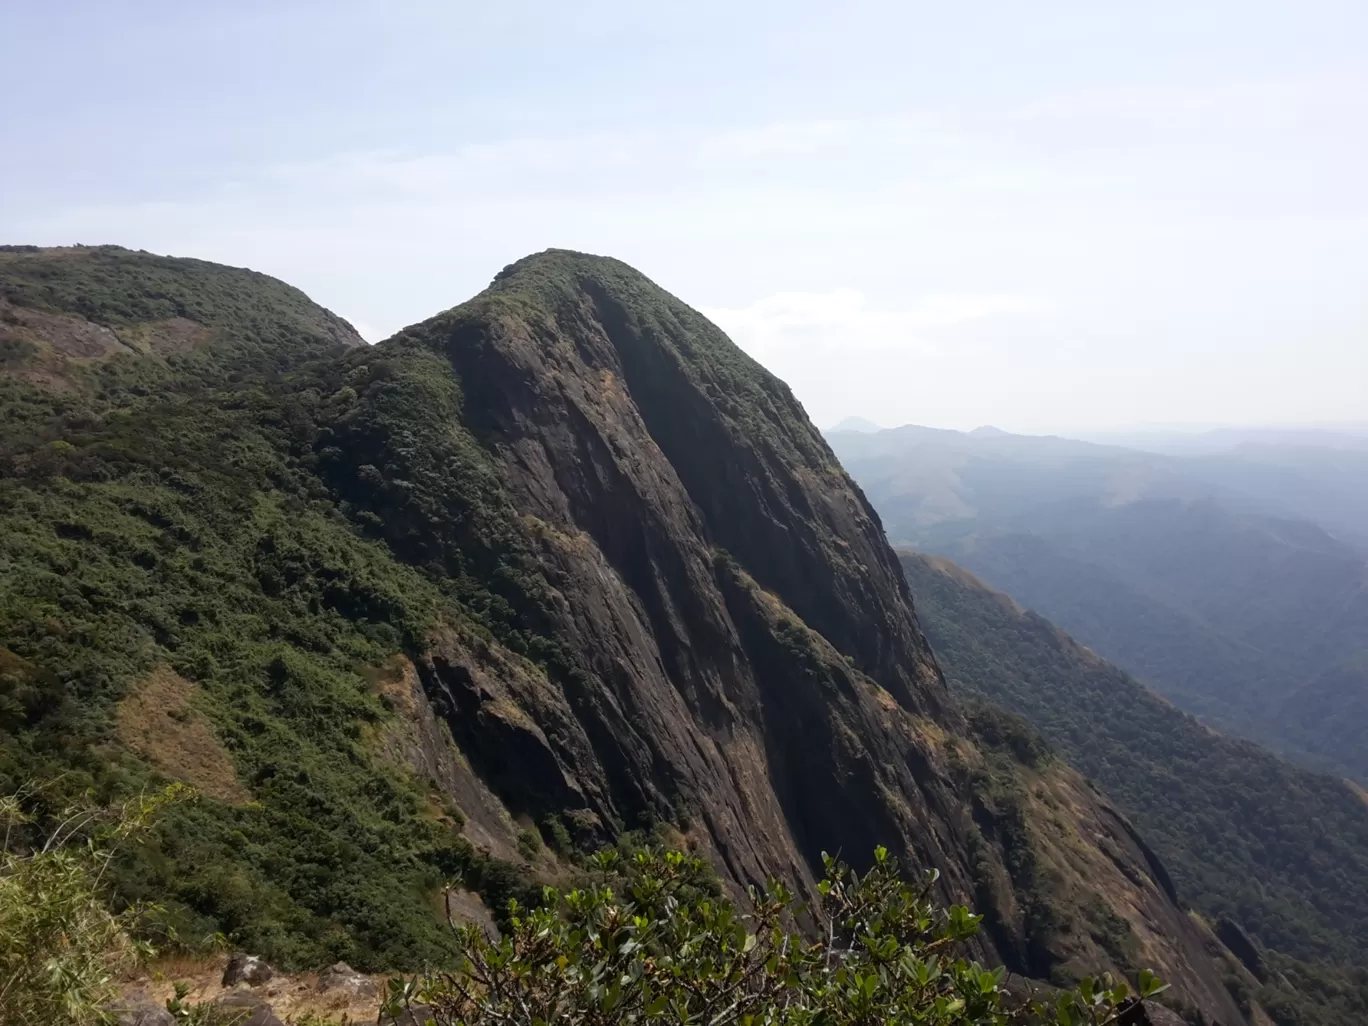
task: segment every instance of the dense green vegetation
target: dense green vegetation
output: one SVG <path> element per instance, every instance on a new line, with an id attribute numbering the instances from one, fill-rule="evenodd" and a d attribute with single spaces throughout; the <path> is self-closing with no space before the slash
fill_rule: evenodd
<path id="1" fill-rule="evenodd" d="M 38 388 L 20 377 L 0 378 L 0 411 L 22 410 L 26 430 L 4 432 L 0 452 L 0 793 L 34 779 L 54 782 L 29 798 L 39 823 L 89 787 L 104 798 L 141 785 L 150 769 L 117 742 L 114 709 L 136 684 L 166 666 L 195 685 L 197 708 L 211 720 L 251 801 L 206 800 L 168 813 L 150 842 L 126 858 L 113 879 L 124 901 L 154 896 L 174 907 L 185 938 L 220 932 L 287 965 L 347 958 L 364 967 L 414 964 L 445 948 L 446 940 L 427 903 L 439 883 L 459 871 L 497 902 L 520 886 L 515 872 L 474 853 L 411 777 L 374 756 L 371 740 L 392 715 L 373 684 L 381 667 L 440 622 L 481 631 L 500 624 L 500 601 L 459 573 L 428 574 L 399 562 L 377 539 L 379 519 L 332 490 L 374 477 L 372 495 L 389 487 L 359 446 L 368 431 L 395 433 L 398 416 L 414 431 L 435 402 L 455 402 L 449 375 L 425 375 L 421 358 L 380 360 L 364 349 L 339 350 L 337 322 L 279 282 L 195 263 L 186 276 L 166 272 L 157 258 L 99 250 L 35 269 L 0 258 L 0 284 L 9 300 L 78 308 L 117 327 L 138 316 L 193 315 L 224 337 L 181 360 L 129 354 L 65 368 L 67 388 Z M 479 476 L 473 474 L 436 499 L 414 490 L 409 501 L 478 504 Z M 146 275 L 105 275 L 107 261 L 129 261 Z M 332 442 L 341 435 L 356 448 L 351 461 Z M 388 460 L 390 475 L 410 469 Z"/>
<path id="2" fill-rule="evenodd" d="M 1107 510 L 1076 508 L 1053 510 L 1049 523 L 1031 523 L 1026 530 L 947 543 L 935 550 L 963 562 L 995 585 L 1015 595 L 1209 723 L 1274 747 L 1306 765 L 1363 779 L 1368 772 L 1362 745 L 1364 661 L 1368 648 L 1368 570 L 1361 555 L 1310 525 L 1232 514 L 1215 505 L 1145 502 Z"/>
<path id="3" fill-rule="evenodd" d="M 236 356 L 246 351 L 269 366 L 280 360 L 282 366 L 312 341 L 355 344 L 360 341 L 349 324 L 313 303 L 302 291 L 263 274 L 193 259 L 162 257 L 110 246 L 47 250 L 30 247 L 0 247 L 0 298 L 18 307 L 77 314 L 97 324 L 117 329 L 181 317 L 219 331 L 218 345 L 197 357 L 209 363 L 221 363 L 227 349 Z"/>
<path id="4" fill-rule="evenodd" d="M 861 877 L 828 856 L 817 906 L 799 907 L 789 887 L 773 880 L 741 907 L 726 898 L 709 864 L 693 855 L 638 847 L 626 841 L 583 862 L 581 887 L 563 893 L 546 887 L 529 909 L 510 899 L 504 935 L 492 940 L 481 925 L 450 921 L 453 949 L 446 964 L 408 979 L 394 976 L 382 1001 L 381 1016 L 448 1026 L 518 1022 L 746 1026 L 756 1023 L 919 1024 L 926 1026 L 1102 1026 L 1134 1021 L 1145 999 L 1166 989 L 1148 970 L 1137 973 L 1137 991 L 1107 975 L 1060 991 L 1007 991 L 1004 969 L 987 970 L 956 951 L 977 932 L 979 918 L 963 907 L 938 908 L 926 899 L 937 877 L 911 883 L 884 849 L 876 850 L 871 870 Z M 192 790 L 178 784 L 109 807 L 71 806 L 40 846 L 25 850 L 14 827 L 32 826 L 19 794 L 0 801 L 0 1026 L 106 1026 L 125 1019 L 116 975 L 144 968 L 157 949 L 137 936 L 145 923 L 164 914 L 155 905 L 110 909 L 101 883 L 123 846 L 144 835 L 160 812 L 197 799 Z M 224 1005 L 189 1001 L 190 984 L 178 981 L 164 1008 L 177 1023 L 219 1026 L 241 1021 L 244 1014 Z M 308 1013 L 292 1022 L 325 1026 L 338 1020 Z M 817 930 L 799 930 L 799 921 L 818 924 Z"/>
<path id="5" fill-rule="evenodd" d="M 1065 627 L 1111 661 L 1123 664 L 1143 680 L 1162 683 L 1164 695 L 1184 709 L 1233 733 L 1254 733 L 1264 694 L 1276 683 L 1276 669 L 1253 648 L 1224 637 L 1208 625 L 1126 583 L 1119 574 L 1072 555 L 1043 538 L 1025 534 L 1004 534 L 946 545 L 947 552 L 1009 594 L 1017 594 L 1034 609 Z"/>
<path id="6" fill-rule="evenodd" d="M 1281 956 L 1285 974 L 1313 993 L 1338 995 L 1332 1003 L 1362 1011 L 1361 982 L 1332 966 L 1361 964 L 1368 949 L 1368 803 L 1345 782 L 1295 767 L 1251 744 L 1216 735 L 1068 637 L 1043 618 L 1022 609 L 950 563 L 908 553 L 902 557 L 923 624 L 952 687 L 962 694 L 997 703 L 1027 718 L 1057 750 L 1121 804 L 1163 859 L 1183 896 L 1214 921 L 1226 917 Z M 1355 1021 L 1316 1018 L 1270 980 L 1266 1002 L 1284 1009 L 1284 1022 Z"/>
<path id="7" fill-rule="evenodd" d="M 976 933 L 978 918 L 962 905 L 940 910 L 927 900 L 935 875 L 920 886 L 905 879 L 885 850 L 879 848 L 870 871 L 862 878 L 828 857 L 820 907 L 803 913 L 780 881 L 752 894 L 752 908 L 743 909 L 708 892 L 706 863 L 678 852 L 639 852 L 624 862 L 612 851 L 595 861 L 597 880 L 564 894 L 547 888 L 537 908 L 513 910 L 509 934 L 493 944 L 478 927 L 456 927 L 461 952 L 453 968 L 393 983 L 388 1008 L 392 1015 L 417 1009 L 440 1026 L 481 1026 L 514 1022 L 558 1022 L 581 1026 L 633 1023 L 724 1026 L 903 1026 L 1103 1026 L 1138 1020 L 1143 1011 L 1125 981 L 1087 978 L 1076 989 L 1053 994 L 1009 995 L 1003 973 L 967 960 L 957 950 Z M 1142 971 L 1137 979 L 1140 995 L 1148 997 L 1163 988 L 1153 975 Z M 815 915 L 820 925 L 815 939 L 795 928 L 798 915 Z"/>

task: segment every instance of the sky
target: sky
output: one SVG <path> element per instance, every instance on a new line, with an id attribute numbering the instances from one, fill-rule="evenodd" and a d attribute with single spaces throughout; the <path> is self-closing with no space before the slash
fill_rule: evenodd
<path id="1" fill-rule="evenodd" d="M 45 244 L 109 243 L 251 267 L 296 284 L 375 341 L 475 294 L 509 261 L 551 246 L 616 255 L 705 313 L 791 387 L 819 426 L 857 415 L 881 423 L 1068 433 L 1160 425 L 1331 424 L 1368 418 L 1368 4 L 1317 0 L 1164 2 L 714 2 L 448 2 L 50 0 L 0 3 L 0 62 L 10 86 L 0 125 L 0 242 Z"/>

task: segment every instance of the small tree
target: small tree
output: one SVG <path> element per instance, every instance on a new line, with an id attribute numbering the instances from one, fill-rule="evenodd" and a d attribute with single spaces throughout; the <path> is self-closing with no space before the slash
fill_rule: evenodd
<path id="1" fill-rule="evenodd" d="M 150 911 L 144 905 L 113 913 L 101 893 L 101 881 L 121 842 L 145 829 L 160 807 L 185 795 L 189 790 L 178 785 L 152 795 L 144 795 L 108 809 L 86 806 L 69 810 L 40 843 L 24 851 L 17 839 L 31 821 L 23 809 L 22 794 L 0 799 L 0 827 L 4 832 L 4 845 L 0 852 L 0 1026 L 89 1026 L 113 1020 L 104 1006 L 115 996 L 114 979 L 151 952 L 148 946 L 133 939 L 132 929 Z"/>
<path id="2" fill-rule="evenodd" d="M 1082 981 L 1076 989 L 1049 997 L 1010 998 L 1003 987 L 1004 973 L 956 956 L 954 951 L 977 932 L 979 918 L 960 906 L 940 910 L 927 899 L 937 875 L 930 873 L 919 888 L 904 879 L 883 848 L 863 878 L 827 857 L 820 909 L 804 910 L 780 882 L 751 893 L 751 912 L 743 913 L 702 886 L 707 864 L 681 852 L 640 852 L 625 860 L 612 850 L 596 857 L 597 882 L 564 894 L 547 887 L 541 906 L 530 911 L 510 903 L 510 930 L 496 943 L 475 925 L 451 923 L 460 948 L 455 968 L 391 981 L 385 1011 L 392 1015 L 426 1006 L 428 1020 L 439 1026 L 619 1026 L 638 1023 L 662 1026 L 1022 1026 L 1098 1026 L 1119 1022 L 1130 1006 L 1164 988 L 1151 972 L 1140 974 L 1138 996 L 1110 976 Z M 819 929 L 818 940 L 796 928 L 802 916 Z"/>

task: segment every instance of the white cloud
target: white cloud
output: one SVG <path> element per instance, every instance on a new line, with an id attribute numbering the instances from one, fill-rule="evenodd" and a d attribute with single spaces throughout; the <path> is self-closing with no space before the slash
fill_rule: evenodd
<path id="1" fill-rule="evenodd" d="M 876 307 L 862 292 L 850 288 L 818 293 L 778 293 L 739 308 L 706 308 L 702 310 L 751 355 L 790 384 L 816 423 L 827 423 L 855 413 L 888 424 L 929 421 L 970 428 L 987 421 L 1001 386 L 1021 377 L 1026 348 L 1032 351 L 1029 359 L 1049 359 L 1050 340 L 1037 337 L 1031 347 L 1015 347 L 1006 339 L 1039 334 L 1039 324 L 1053 309 L 1045 299 L 1013 294 L 936 294 L 909 296 L 897 308 Z"/>
<path id="2" fill-rule="evenodd" d="M 944 345 L 941 329 L 987 319 L 1040 314 L 1049 310 L 1049 303 L 1021 295 L 935 295 L 912 297 L 899 309 L 874 309 L 862 293 L 851 288 L 820 293 L 804 292 L 777 293 L 740 308 L 706 307 L 702 311 L 753 356 L 762 361 L 794 353 L 809 358 L 861 355 L 876 356 L 893 351 L 904 355 L 929 354 Z"/>

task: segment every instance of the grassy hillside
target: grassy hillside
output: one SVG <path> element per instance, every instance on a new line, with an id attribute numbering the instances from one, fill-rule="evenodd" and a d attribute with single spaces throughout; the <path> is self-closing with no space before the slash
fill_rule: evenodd
<path id="1" fill-rule="evenodd" d="M 1345 1009 L 1363 1010 L 1362 980 L 1334 965 L 1361 965 L 1368 950 L 1368 806 L 1359 790 L 1339 780 L 1290 765 L 1254 745 L 1215 734 L 1046 622 L 947 561 L 905 552 L 901 560 L 918 600 L 918 611 L 952 687 L 964 695 L 994 702 L 1025 717 L 1056 749 L 1119 802 L 1164 860 L 1181 894 L 1212 920 L 1230 920 L 1275 954 L 1269 957 L 1304 987 L 1329 995 Z M 1260 1000 L 1291 1022 L 1321 1021 L 1271 975 Z"/>
<path id="2" fill-rule="evenodd" d="M 192 259 L 166 257 L 110 246 L 46 249 L 0 246 L 0 300 L 24 310 L 77 315 L 95 324 L 130 331 L 135 341 L 140 328 L 181 318 L 222 333 L 215 349 L 253 347 L 257 356 L 271 359 L 296 354 L 302 342 L 311 337 L 350 346 L 362 342 L 348 323 L 313 303 L 302 291 L 261 273 Z"/>

